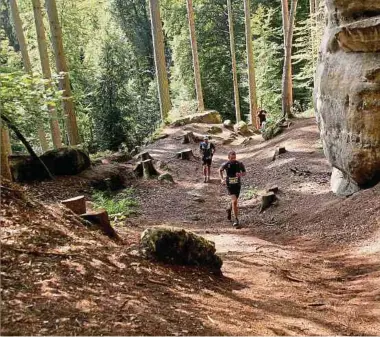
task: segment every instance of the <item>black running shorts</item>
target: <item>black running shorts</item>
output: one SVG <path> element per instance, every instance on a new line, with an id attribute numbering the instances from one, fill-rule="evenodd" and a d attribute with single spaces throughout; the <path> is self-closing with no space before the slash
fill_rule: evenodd
<path id="1" fill-rule="evenodd" d="M 202 158 L 203 165 L 206 166 L 211 166 L 212 162 L 212 158 Z"/>
<path id="2" fill-rule="evenodd" d="M 230 195 L 234 195 L 238 198 L 240 196 L 241 186 L 240 184 L 230 184 L 232 185 L 227 185 L 228 194 Z"/>

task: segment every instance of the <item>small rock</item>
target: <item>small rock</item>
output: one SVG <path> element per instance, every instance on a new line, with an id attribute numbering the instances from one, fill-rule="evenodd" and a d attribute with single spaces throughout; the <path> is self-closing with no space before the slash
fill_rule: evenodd
<path id="1" fill-rule="evenodd" d="M 161 174 L 158 178 L 159 181 L 166 181 L 173 182 L 174 184 L 174 180 L 172 176 L 173 175 L 171 175 L 168 173 L 165 173 Z"/>
<path id="2" fill-rule="evenodd" d="M 200 203 L 204 203 L 205 201 L 205 199 L 201 197 L 198 196 L 194 196 L 193 201 L 199 202 Z"/>
<path id="3" fill-rule="evenodd" d="M 212 126 L 208 131 L 208 133 L 213 134 L 221 133 L 223 132 L 222 128 L 221 128 L 217 126 Z"/>
<path id="4" fill-rule="evenodd" d="M 239 123 L 234 126 L 234 131 L 244 136 L 248 136 L 251 135 L 251 131 L 250 131 L 248 126 L 244 121 L 240 121 Z"/>
<path id="5" fill-rule="evenodd" d="M 228 129 L 232 129 L 233 128 L 233 124 L 231 120 L 226 120 L 223 122 L 223 126 Z"/>

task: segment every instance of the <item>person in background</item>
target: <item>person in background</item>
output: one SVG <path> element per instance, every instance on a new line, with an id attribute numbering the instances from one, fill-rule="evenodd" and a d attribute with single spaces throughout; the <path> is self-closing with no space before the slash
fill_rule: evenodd
<path id="1" fill-rule="evenodd" d="M 210 181 L 210 175 L 212 160 L 213 156 L 215 152 L 215 146 L 213 143 L 209 142 L 209 137 L 206 135 L 204 138 L 203 142 L 200 143 L 200 150 L 202 157 L 203 168 L 204 182 L 205 183 Z"/>
<path id="2" fill-rule="evenodd" d="M 265 129 L 266 122 L 266 118 L 267 112 L 263 109 L 259 108 L 257 115 L 258 121 L 258 129 L 263 130 Z"/>

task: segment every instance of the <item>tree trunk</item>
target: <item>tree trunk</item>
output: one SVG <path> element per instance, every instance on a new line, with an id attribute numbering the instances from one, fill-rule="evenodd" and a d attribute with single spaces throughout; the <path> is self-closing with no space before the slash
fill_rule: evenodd
<path id="1" fill-rule="evenodd" d="M 22 26 L 22 23 L 19 12 L 17 2 L 16 0 L 10 0 L 10 6 L 16 34 L 20 47 L 24 68 L 28 74 L 32 75 L 32 68 L 27 47 L 27 43 L 25 37 Z M 38 123 L 38 128 L 37 132 L 41 147 L 43 152 L 48 151 L 48 145 L 45 132 L 41 123 Z"/>
<path id="2" fill-rule="evenodd" d="M 283 21 L 285 38 L 284 45 L 284 62 L 283 66 L 282 87 L 282 113 L 284 117 L 291 117 L 291 108 L 289 94 L 291 90 L 289 87 L 291 78 L 291 63 L 292 47 L 293 33 L 295 17 L 296 9 L 298 0 L 292 0 L 291 5 L 291 12 L 288 21 L 285 16 L 284 11 L 287 11 L 287 0 L 282 0 L 283 16 Z"/>
<path id="3" fill-rule="evenodd" d="M 62 36 L 62 32 L 58 17 L 58 14 L 55 0 L 46 0 L 45 3 L 49 20 L 52 42 L 56 64 L 57 73 L 63 73 L 60 82 L 60 89 L 63 90 L 63 108 L 66 119 L 66 126 L 70 145 L 76 145 L 80 143 L 76 117 L 74 109 L 74 104 L 71 90 L 67 64 L 63 46 Z"/>
<path id="4" fill-rule="evenodd" d="M 45 30 L 43 21 L 41 1 L 39 0 L 32 0 L 37 37 L 41 66 L 43 75 L 45 79 L 50 80 L 46 86 L 47 89 L 51 88 L 51 68 L 50 70 L 48 51 L 47 47 Z M 50 126 L 54 148 L 62 148 L 61 134 L 57 118 L 57 114 L 55 109 L 53 105 L 49 104 L 47 105 L 50 116 Z"/>
<path id="5" fill-rule="evenodd" d="M 166 66 L 165 54 L 164 47 L 164 39 L 160 14 L 159 0 L 149 0 L 150 4 L 151 23 L 152 31 L 152 35 L 154 51 L 154 57 L 155 63 L 159 97 L 160 105 L 161 117 L 164 121 L 168 116 L 168 114 L 171 109 L 171 104 L 168 81 Z"/>
<path id="6" fill-rule="evenodd" d="M 8 155 L 12 155 L 12 149 L 11 144 L 10 133 L 8 128 L 4 126 L 3 129 L 4 127 L 3 133 L 4 131 L 4 137 L 5 137 L 4 139 L 6 147 L 8 154 Z"/>
<path id="7" fill-rule="evenodd" d="M 8 146 L 9 148 L 8 141 L 8 136 L 7 138 L 8 129 L 6 128 L 2 125 L 1 128 L 1 149 L 0 147 L 1 152 L 1 156 L 0 161 L 1 159 L 1 176 L 6 179 L 11 180 L 12 180 L 12 177 L 9 164 L 8 155 L 9 157 Z"/>
<path id="8" fill-rule="evenodd" d="M 198 105 L 198 112 L 204 112 L 204 105 L 202 88 L 199 62 L 197 45 L 195 27 L 195 22 L 193 9 L 192 0 L 187 0 L 187 8 L 189 27 L 193 62 L 194 74 L 196 93 Z"/>
<path id="9" fill-rule="evenodd" d="M 235 106 L 236 118 L 236 123 L 240 122 L 241 120 L 240 104 L 239 99 L 239 92 L 238 85 L 237 72 L 236 65 L 235 44 L 234 35 L 233 18 L 233 14 L 232 9 L 231 0 L 227 0 L 228 14 L 229 29 L 230 41 L 230 48 L 231 52 L 232 68 L 233 79 L 234 95 Z"/>
<path id="10" fill-rule="evenodd" d="M 283 24 L 284 46 L 284 54 L 285 52 L 286 38 L 288 34 L 289 28 L 289 9 L 288 0 L 282 0 L 282 16 Z M 287 105 L 290 107 L 294 106 L 293 105 L 293 93 L 292 72 L 292 66 L 291 57 L 288 61 L 288 63 L 287 67 L 289 73 L 288 76 L 289 80 L 287 84 Z"/>
<path id="11" fill-rule="evenodd" d="M 252 37 L 250 19 L 250 0 L 244 0 L 245 22 L 246 47 L 247 55 L 248 71 L 249 93 L 250 120 L 251 125 L 254 127 L 255 125 L 257 106 L 256 88 L 255 73 L 253 52 Z"/>

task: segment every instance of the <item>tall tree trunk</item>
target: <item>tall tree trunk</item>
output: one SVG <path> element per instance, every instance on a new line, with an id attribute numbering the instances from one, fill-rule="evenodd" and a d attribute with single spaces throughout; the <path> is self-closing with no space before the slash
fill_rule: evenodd
<path id="1" fill-rule="evenodd" d="M 71 90 L 67 64 L 63 46 L 62 36 L 62 32 L 58 17 L 58 14 L 55 0 L 46 0 L 45 3 L 49 20 L 52 43 L 55 57 L 57 72 L 62 73 L 62 77 L 60 80 L 60 87 L 63 92 L 63 108 L 66 119 L 66 126 L 69 138 L 70 145 L 76 145 L 80 143 L 76 117 L 74 108 L 74 104 Z"/>
<path id="2" fill-rule="evenodd" d="M 30 60 L 25 37 L 23 30 L 22 23 L 19 12 L 17 2 L 16 0 L 10 0 L 10 6 L 16 34 L 20 47 L 24 68 L 27 73 L 32 74 L 32 66 Z M 48 144 L 46 139 L 46 135 L 42 125 L 39 123 L 37 132 L 41 147 L 43 152 L 48 151 Z"/>
<path id="3" fill-rule="evenodd" d="M 238 123 L 241 119 L 239 96 L 238 82 L 237 75 L 236 61 L 235 48 L 234 32 L 233 21 L 233 14 L 232 9 L 231 0 L 227 0 L 228 15 L 230 42 L 231 57 L 232 63 L 233 84 L 234 90 L 235 111 L 236 113 L 236 122 Z"/>
<path id="4" fill-rule="evenodd" d="M 288 34 L 289 28 L 289 9 L 288 0 L 282 0 L 282 17 L 283 25 L 284 47 L 284 52 L 285 54 L 286 44 L 286 39 Z M 292 63 L 291 56 L 288 60 L 288 62 L 287 69 L 289 73 L 288 76 L 289 79 L 287 83 L 287 105 L 290 107 L 294 106 L 293 105 L 293 91 L 292 70 Z"/>
<path id="5" fill-rule="evenodd" d="M 198 105 L 198 111 L 203 113 L 204 109 L 204 105 L 202 88 L 199 62 L 197 44 L 195 28 L 195 24 L 193 7 L 192 0 L 187 0 L 187 8 L 189 27 L 193 62 L 194 74 L 196 93 Z"/>
<path id="6" fill-rule="evenodd" d="M 50 80 L 46 86 L 47 88 L 51 88 L 51 68 L 50 70 L 48 51 L 47 47 L 45 30 L 43 21 L 41 1 L 39 0 L 32 0 L 34 15 L 37 37 L 41 66 L 43 75 L 45 79 Z M 54 148 L 62 148 L 61 134 L 57 118 L 57 114 L 55 109 L 53 105 L 49 104 L 47 105 L 50 116 L 50 125 L 52 137 Z"/>
<path id="7" fill-rule="evenodd" d="M 155 63 L 159 97 L 160 105 L 161 117 L 164 121 L 168 116 L 168 114 L 171 109 L 171 104 L 168 81 L 166 66 L 165 54 L 164 47 L 164 38 L 162 28 L 161 16 L 160 15 L 159 0 L 149 0 L 150 4 L 151 23 L 153 44 L 154 50 L 154 57 Z"/>
<path id="8" fill-rule="evenodd" d="M 289 103 L 289 83 L 291 76 L 290 77 L 289 67 L 291 67 L 292 43 L 293 37 L 293 33 L 295 17 L 296 9 L 298 0 L 291 0 L 291 9 L 288 23 L 288 27 L 285 42 L 285 50 L 283 70 L 282 83 L 282 111 L 283 117 L 291 117 L 291 106 Z M 284 9 L 284 3 L 287 3 L 287 0 L 282 0 L 282 4 Z"/>
<path id="9" fill-rule="evenodd" d="M 9 130 L 3 125 L 1 125 L 1 145 L 0 149 L 1 153 L 1 159 L 0 157 L 1 163 L 1 175 L 2 177 L 7 179 L 12 180 L 12 177 L 9 164 L 9 160 L 8 157 L 10 153 L 8 152 L 9 146 L 9 136 L 8 134 Z"/>
<path id="10" fill-rule="evenodd" d="M 5 138 L 4 138 L 8 155 L 12 155 L 12 149 L 11 144 L 10 133 L 9 129 L 4 126 L 4 131 L 3 129 L 4 135 Z"/>
<path id="11" fill-rule="evenodd" d="M 246 47 L 247 53 L 248 72 L 249 92 L 250 121 L 253 127 L 255 126 L 257 107 L 256 87 L 255 74 L 254 61 L 253 52 L 252 37 L 250 19 L 250 0 L 244 0 L 245 22 Z"/>

